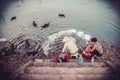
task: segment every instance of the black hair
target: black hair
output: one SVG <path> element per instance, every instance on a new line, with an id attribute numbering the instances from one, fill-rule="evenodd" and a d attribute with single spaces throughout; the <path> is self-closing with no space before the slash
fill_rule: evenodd
<path id="1" fill-rule="evenodd" d="M 93 42 L 97 42 L 97 38 L 91 38 L 92 43 Z"/>

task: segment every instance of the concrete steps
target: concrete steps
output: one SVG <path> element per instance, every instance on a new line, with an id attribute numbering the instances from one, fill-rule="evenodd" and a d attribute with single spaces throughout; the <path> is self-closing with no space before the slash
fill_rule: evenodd
<path id="1" fill-rule="evenodd" d="M 35 59 L 35 62 L 54 62 L 54 60 L 52 59 Z M 68 62 L 77 62 L 77 59 L 69 59 Z M 96 60 L 94 61 L 96 62 L 100 62 L 102 61 Z M 84 62 L 90 62 L 90 60 L 86 61 Z"/>
<path id="2" fill-rule="evenodd" d="M 110 73 L 111 72 L 109 67 L 103 67 L 105 68 L 98 67 L 94 68 L 96 67 L 89 67 L 75 68 L 61 67 L 36 67 L 32 66 L 34 67 L 29 67 L 27 70 L 27 72 L 37 74 L 99 74 Z"/>
<path id="3" fill-rule="evenodd" d="M 64 75 L 65 74 L 61 75 L 57 75 L 59 74 L 53 75 L 52 74 L 46 75 L 32 74 L 26 74 L 23 76 L 21 77 L 24 78 L 26 80 L 107 80 L 113 77 L 109 75 L 104 75 L 106 76 L 99 74 L 94 75 L 96 74 L 83 75 L 77 74 L 72 75 L 74 74 Z"/>
<path id="4" fill-rule="evenodd" d="M 48 59 L 35 59 L 33 66 L 29 66 L 25 71 L 25 73 L 20 76 L 19 77 L 20 80 L 112 80 L 112 72 L 110 68 L 103 62 L 96 62 L 92 63 L 88 62 L 84 62 L 84 64 L 82 65 L 78 65 L 77 63 L 77 59 L 70 59 L 69 62 L 63 63 L 56 63 L 52 61 L 54 60 Z"/>
<path id="5" fill-rule="evenodd" d="M 52 61 L 48 60 L 43 60 L 45 61 L 41 60 L 37 60 L 39 59 L 35 60 L 34 65 L 34 66 L 39 67 L 70 67 L 68 68 L 75 67 L 89 67 L 87 66 L 92 67 L 107 67 L 107 65 L 105 63 L 101 62 L 96 62 L 92 63 L 90 62 L 86 62 L 82 65 L 78 65 L 77 60 L 73 59 L 73 62 L 72 60 L 68 62 L 62 63 L 56 63 Z"/>

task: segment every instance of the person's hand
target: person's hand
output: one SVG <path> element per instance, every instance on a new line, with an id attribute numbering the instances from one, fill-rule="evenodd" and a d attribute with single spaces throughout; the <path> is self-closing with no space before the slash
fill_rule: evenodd
<path id="1" fill-rule="evenodd" d="M 61 52 L 61 54 L 65 54 L 65 52 Z"/>
<path id="2" fill-rule="evenodd" d="M 83 55 L 84 54 L 87 52 L 83 51 Z"/>
<path id="3" fill-rule="evenodd" d="M 92 53 L 91 50 L 89 53 L 93 54 Z"/>
<path id="4" fill-rule="evenodd" d="M 87 51 L 83 51 L 86 53 L 90 53 L 90 51 L 86 50 Z"/>

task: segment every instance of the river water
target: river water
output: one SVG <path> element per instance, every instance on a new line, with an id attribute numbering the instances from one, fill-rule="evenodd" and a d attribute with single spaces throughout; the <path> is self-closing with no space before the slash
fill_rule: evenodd
<path id="1" fill-rule="evenodd" d="M 0 38 L 4 38 L 11 39 L 16 38 L 14 37 L 21 35 L 25 35 L 29 37 L 27 38 L 31 38 L 37 40 L 38 40 L 42 37 L 47 39 L 45 43 L 50 42 L 52 41 L 63 34 L 75 34 L 84 39 L 87 41 L 92 37 L 97 37 L 99 42 L 100 42 L 104 45 L 112 45 L 119 46 L 120 42 L 120 16 L 115 7 L 106 1 L 104 0 L 19 0 L 17 1 L 13 0 L 12 2 L 8 1 L 6 6 L 1 10 L 0 15 L 0 24 L 1 22 L 0 29 Z M 42 30 L 41 29 L 41 25 L 43 25 L 46 23 L 50 23 L 50 25 L 49 27 Z M 32 23 L 35 20 L 38 26 L 33 28 Z M 64 14 L 65 14 L 65 18 L 63 17 L 59 17 L 58 15 L 59 13 Z M 15 20 L 11 21 L 10 19 L 14 16 L 17 16 Z"/>

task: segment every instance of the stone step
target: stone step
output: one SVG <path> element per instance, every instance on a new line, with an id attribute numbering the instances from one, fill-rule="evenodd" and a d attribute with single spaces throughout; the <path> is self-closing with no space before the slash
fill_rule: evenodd
<path id="1" fill-rule="evenodd" d="M 35 62 L 54 62 L 54 60 L 52 59 L 35 59 Z M 75 59 L 69 59 L 68 62 L 77 62 L 79 60 Z M 99 62 L 101 61 L 95 60 L 95 62 Z M 90 60 L 86 61 L 84 62 L 89 62 Z"/>
<path id="2" fill-rule="evenodd" d="M 96 74 L 97 75 L 93 74 L 87 74 L 85 75 L 77 74 L 63 75 L 65 74 L 58 75 L 60 74 L 51 75 L 53 74 L 46 75 L 42 74 L 44 75 L 38 74 L 25 74 L 21 76 L 22 80 L 112 80 L 112 75 L 108 75 Z"/>
<path id="3" fill-rule="evenodd" d="M 102 67 L 104 68 L 100 67 L 95 67 L 97 68 L 93 67 L 87 67 L 75 68 L 61 67 L 38 67 L 32 66 L 34 67 L 28 67 L 25 72 L 27 73 L 38 74 L 54 74 L 52 75 L 57 74 L 107 74 L 112 73 L 112 72 L 109 67 Z"/>
<path id="4" fill-rule="evenodd" d="M 63 63 L 65 62 L 60 63 L 50 62 L 39 62 L 35 61 L 34 64 L 34 66 L 39 67 L 70 67 L 70 68 L 74 67 L 72 68 L 77 67 L 109 67 L 103 62 L 93 62 L 95 63 L 88 62 L 84 62 L 84 64 L 82 65 L 78 65 L 78 63 L 76 62 L 67 62 Z"/>

